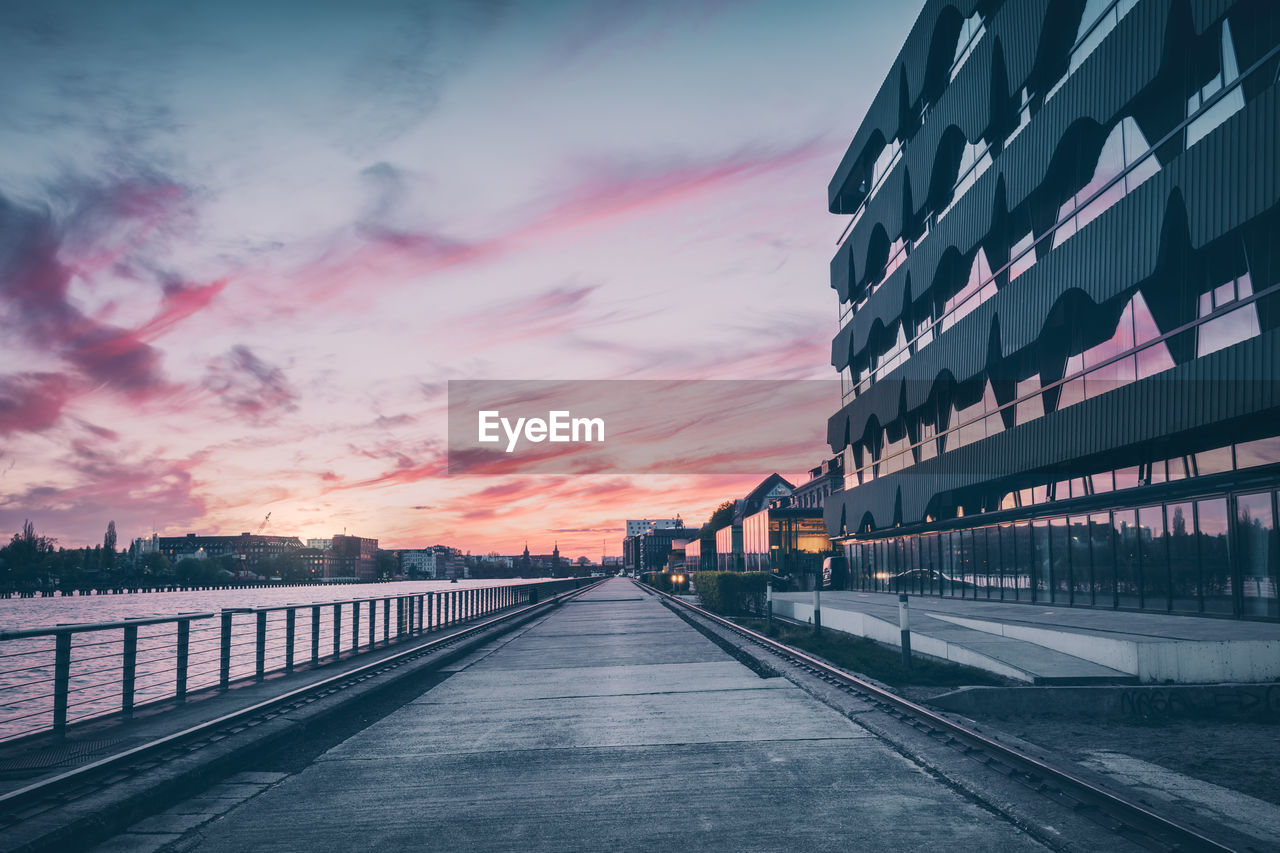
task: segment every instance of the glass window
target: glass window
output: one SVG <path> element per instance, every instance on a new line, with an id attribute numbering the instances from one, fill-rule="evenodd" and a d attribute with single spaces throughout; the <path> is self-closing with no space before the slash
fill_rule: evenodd
<path id="1" fill-rule="evenodd" d="M 1098 606 L 1114 606 L 1116 583 L 1115 556 L 1110 513 L 1095 513 L 1090 518 L 1090 544 L 1092 555 L 1093 581 L 1092 587 L 1094 598 L 1094 603 Z"/>
<path id="2" fill-rule="evenodd" d="M 956 553 L 956 535 L 950 531 L 939 532 L 939 590 L 942 595 L 952 596 L 957 594 L 957 581 L 958 563 Z"/>
<path id="3" fill-rule="evenodd" d="M 1259 335 L 1259 328 L 1256 304 L 1252 303 L 1207 321 L 1197 328 L 1197 356 L 1203 356 Z"/>
<path id="4" fill-rule="evenodd" d="M 974 257 L 968 277 L 964 286 L 946 301 L 943 308 L 942 331 L 947 330 L 983 302 L 995 295 L 997 289 L 984 250 L 979 248 Z"/>
<path id="5" fill-rule="evenodd" d="M 1169 504 L 1166 511 L 1168 528 L 1168 550 L 1171 576 L 1172 610 L 1186 612 L 1199 612 L 1199 578 L 1198 559 L 1195 539 L 1193 535 L 1194 523 L 1192 503 Z"/>
<path id="6" fill-rule="evenodd" d="M 1115 511 L 1113 515 L 1113 536 L 1115 548 L 1115 576 L 1116 600 L 1118 607 L 1139 608 L 1141 604 L 1141 594 L 1142 588 L 1139 563 L 1139 531 L 1135 510 L 1127 509 Z"/>
<path id="7" fill-rule="evenodd" d="M 995 539 L 992 540 L 991 566 L 993 573 L 998 579 L 1000 599 L 1018 600 L 1018 563 L 1016 557 L 1016 547 L 1013 524 L 999 525 L 998 535 L 999 549 L 998 558 L 995 549 Z M 997 530 L 992 527 L 991 531 L 993 538 Z"/>
<path id="8" fill-rule="evenodd" d="M 1196 453 L 1194 457 L 1197 476 L 1201 476 L 1232 471 L 1232 457 L 1231 446 Z"/>
<path id="9" fill-rule="evenodd" d="M 1276 463 L 1280 461 L 1280 436 L 1235 445 L 1236 468 L 1245 468 Z"/>
<path id="10" fill-rule="evenodd" d="M 1194 116 L 1225 87 L 1230 87 L 1239 79 L 1239 70 L 1229 24 L 1225 19 L 1222 24 L 1220 40 L 1220 71 L 1202 87 L 1192 94 L 1187 103 L 1187 118 Z M 1244 95 L 1242 87 L 1237 85 L 1204 112 L 1189 123 L 1186 130 L 1186 147 L 1190 148 L 1244 106 Z"/>
<path id="11" fill-rule="evenodd" d="M 1058 246 L 1126 195 L 1159 171 L 1159 165 L 1154 156 L 1144 156 L 1151 149 L 1133 117 L 1125 117 L 1114 127 L 1102 146 L 1093 175 L 1085 185 L 1061 204 L 1058 218 L 1060 223 L 1054 233 L 1053 246 Z M 1124 180 L 1115 180 L 1128 169 Z"/>
<path id="12" fill-rule="evenodd" d="M 1078 69 L 1084 61 L 1111 32 L 1122 18 L 1136 5 L 1136 0 L 1088 0 L 1082 16 L 1077 35 L 1077 45 L 1073 50 L 1069 61 L 1068 75 Z"/>
<path id="13" fill-rule="evenodd" d="M 1227 503 L 1225 497 L 1196 501 L 1197 532 L 1200 545 L 1200 570 L 1205 612 L 1230 614 L 1234 611 L 1232 581 L 1228 545 L 1228 526 Z"/>
<path id="14" fill-rule="evenodd" d="M 1092 579 L 1091 538 L 1088 516 L 1073 516 L 1069 518 L 1072 583 L 1072 604 L 1091 604 L 1093 589 Z"/>
<path id="15" fill-rule="evenodd" d="M 1066 517 L 1059 517 L 1050 520 L 1051 565 L 1053 589 L 1053 601 L 1062 604 L 1069 603 L 1071 599 L 1072 582 L 1070 560 L 1071 543 Z"/>
<path id="16" fill-rule="evenodd" d="M 1036 255 L 1033 233 L 1029 230 L 1025 235 L 1016 241 L 1010 250 L 1011 264 L 1009 270 L 1009 281 L 1013 281 L 1036 263 Z"/>
<path id="17" fill-rule="evenodd" d="M 972 54 L 975 46 L 985 32 L 985 28 L 979 13 L 976 12 L 963 22 L 959 35 L 949 79 L 954 80 L 960 69 Z"/>
<path id="18" fill-rule="evenodd" d="M 1142 606 L 1146 609 L 1165 611 L 1169 606 L 1169 577 L 1167 539 L 1164 520 L 1164 508 L 1158 505 L 1140 508 L 1138 512 L 1138 540 L 1141 564 L 1142 592 Z"/>
<path id="19" fill-rule="evenodd" d="M 1272 503 L 1273 492 L 1237 496 L 1236 501 L 1236 540 L 1239 550 L 1238 561 L 1241 566 L 1243 615 L 1276 618 L 1280 613 L 1277 603 L 1277 588 L 1280 583 L 1280 541 L 1277 537 L 1277 527 Z"/>
<path id="20" fill-rule="evenodd" d="M 991 597 L 988 582 L 988 537 L 986 528 L 977 528 L 972 531 L 971 570 L 972 574 L 973 592 L 975 598 L 986 598 Z"/>
<path id="21" fill-rule="evenodd" d="M 1034 581 L 1032 576 L 1034 556 L 1031 525 L 1027 520 L 1015 524 L 1008 532 L 1012 533 L 1013 547 L 1004 549 L 1004 573 L 1006 580 L 1007 597 L 1012 597 L 1024 601 L 1033 600 Z"/>
<path id="22" fill-rule="evenodd" d="M 1051 558 L 1049 538 L 1049 522 L 1045 519 L 1039 519 L 1032 522 L 1031 529 L 1031 550 L 1030 569 L 1033 599 L 1037 601 L 1050 601 L 1052 584 L 1051 573 Z"/>

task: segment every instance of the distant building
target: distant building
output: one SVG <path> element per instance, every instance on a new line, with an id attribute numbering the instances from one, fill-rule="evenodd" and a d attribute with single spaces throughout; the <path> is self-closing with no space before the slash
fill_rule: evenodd
<path id="1" fill-rule="evenodd" d="M 298 550 L 297 555 L 307 567 L 310 578 L 315 579 L 321 579 L 335 576 L 335 565 L 334 556 L 331 550 L 309 547 Z"/>
<path id="2" fill-rule="evenodd" d="M 684 526 L 683 521 L 678 517 L 674 519 L 661 519 L 653 520 L 643 519 L 626 521 L 626 537 L 638 535 L 650 529 L 669 529 Z"/>
<path id="3" fill-rule="evenodd" d="M 355 578 L 362 581 L 372 581 L 377 579 L 377 561 L 378 539 L 344 535 L 333 535 L 330 550 L 333 556 L 332 577 Z"/>
<path id="4" fill-rule="evenodd" d="M 435 550 L 431 548 L 424 549 L 406 549 L 400 551 L 400 569 L 406 577 L 411 579 L 426 578 L 435 579 L 437 570 L 437 555 Z"/>
<path id="5" fill-rule="evenodd" d="M 554 545 L 552 554 L 531 554 L 526 543 L 523 553 L 516 562 L 520 575 L 524 577 L 568 576 L 570 574 L 568 561 L 560 556 L 558 542 Z"/>
<path id="6" fill-rule="evenodd" d="M 330 550 L 332 547 L 332 538 L 318 539 L 310 538 L 306 540 L 306 547 L 311 549 L 324 550 Z"/>
<path id="7" fill-rule="evenodd" d="M 789 497 L 773 499 L 770 504 L 784 507 L 822 510 L 829 496 L 842 490 L 844 485 L 843 466 L 843 456 L 833 456 L 809 471 L 809 480 L 795 489 Z"/>
<path id="8" fill-rule="evenodd" d="M 254 568 L 274 558 L 288 554 L 295 554 L 304 546 L 298 537 L 252 534 L 245 532 L 237 536 L 202 536 L 191 532 L 181 537 L 156 537 L 156 545 L 159 551 L 173 562 L 196 555 L 202 549 L 206 556 L 216 558 L 229 556 L 244 562 L 246 568 Z"/>
<path id="9" fill-rule="evenodd" d="M 132 547 L 135 557 L 140 557 L 145 554 L 152 553 L 157 553 L 160 551 L 159 544 L 159 536 L 153 533 L 150 538 L 134 538 Z"/>
<path id="10" fill-rule="evenodd" d="M 651 527 L 640 533 L 626 538 L 623 543 L 624 555 L 624 567 L 630 571 L 661 571 L 667 566 L 668 556 L 676 540 L 688 540 L 691 529 L 683 527 L 683 521 L 677 518 L 673 526 Z"/>

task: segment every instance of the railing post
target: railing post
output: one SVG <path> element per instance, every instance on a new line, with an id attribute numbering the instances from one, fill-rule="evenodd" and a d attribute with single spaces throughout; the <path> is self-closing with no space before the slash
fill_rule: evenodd
<path id="1" fill-rule="evenodd" d="M 124 637 L 122 661 L 122 717 L 131 717 L 133 712 L 136 678 L 138 627 L 134 626 L 129 626 L 124 629 Z"/>
<path id="2" fill-rule="evenodd" d="M 433 612 L 434 594 L 428 591 L 425 595 L 424 609 L 425 619 L 424 627 L 426 632 L 429 633 L 433 630 Z"/>
<path id="3" fill-rule="evenodd" d="M 900 640 L 903 668 L 909 670 L 911 667 L 911 655 L 910 636 L 908 594 L 902 593 L 899 597 Z"/>
<path id="4" fill-rule="evenodd" d="M 390 598 L 383 598 L 383 635 L 384 643 L 390 643 Z"/>
<path id="5" fill-rule="evenodd" d="M 263 610 L 256 613 L 255 652 L 255 679 L 259 681 L 263 680 L 265 675 L 265 663 L 267 616 L 267 611 Z"/>
<path id="6" fill-rule="evenodd" d="M 368 604 L 368 645 L 371 650 L 374 647 L 376 638 L 375 632 L 376 612 L 376 601 L 370 600 Z"/>
<path id="7" fill-rule="evenodd" d="M 53 730 L 56 735 L 61 736 L 65 733 L 67 718 L 69 686 L 69 678 L 72 636 L 70 632 L 56 634 L 55 645 L 54 706 Z"/>
<path id="8" fill-rule="evenodd" d="M 318 664 L 319 659 L 320 637 L 320 629 L 321 607 L 316 605 L 311 608 L 312 612 L 311 627 L 311 661 L 313 665 Z"/>
<path id="9" fill-rule="evenodd" d="M 296 612 L 295 608 L 289 608 L 286 612 L 286 637 L 285 668 L 286 672 L 292 672 L 294 668 L 294 659 L 296 636 Z"/>
<path id="10" fill-rule="evenodd" d="M 335 659 L 340 656 L 341 640 L 341 603 L 333 603 L 333 628 L 332 635 L 333 655 Z"/>
<path id="11" fill-rule="evenodd" d="M 358 650 L 359 646 L 360 607 L 360 602 L 356 601 L 352 603 L 352 643 L 351 647 L 353 651 Z"/>
<path id="12" fill-rule="evenodd" d="M 185 701 L 187 690 L 190 635 L 190 620 L 179 620 L 177 628 L 176 675 L 175 696 L 178 701 Z"/>
<path id="13" fill-rule="evenodd" d="M 425 594 L 420 594 L 417 599 L 417 632 L 420 636 L 424 632 L 425 620 L 425 610 L 426 598 Z"/>
<path id="14" fill-rule="evenodd" d="M 538 589 L 536 585 L 530 585 L 528 592 L 528 604 L 534 604 L 538 603 Z"/>
<path id="15" fill-rule="evenodd" d="M 219 686 L 224 689 L 228 688 L 230 673 L 231 641 L 233 612 L 224 609 L 221 615 L 220 662 Z"/>

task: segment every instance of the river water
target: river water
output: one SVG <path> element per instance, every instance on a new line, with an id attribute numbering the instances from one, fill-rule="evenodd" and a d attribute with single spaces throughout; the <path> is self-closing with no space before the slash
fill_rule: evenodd
<path id="1" fill-rule="evenodd" d="M 397 602 L 363 601 L 358 607 L 340 602 L 462 591 L 475 588 L 522 586 L 539 580 L 495 580 L 426 581 L 79 596 L 0 600 L 0 631 L 202 613 L 217 613 L 225 608 L 255 608 L 299 605 L 295 613 L 294 662 L 300 664 L 332 657 L 336 645 L 344 655 L 357 645 L 361 650 L 397 635 Z M 50 729 L 53 723 L 54 638 L 40 637 L 0 641 L 0 741 Z M 72 642 L 67 718 L 69 722 L 120 711 L 122 697 L 123 629 L 75 633 Z M 138 627 L 135 704 L 174 696 L 178 666 L 178 626 L 173 622 Z M 216 616 L 190 621 L 188 691 L 217 685 L 220 675 L 221 619 Z M 230 679 L 251 677 L 257 669 L 257 615 L 242 612 L 232 617 Z M 287 610 L 268 612 L 264 662 L 267 672 L 285 666 L 287 647 Z M 454 617 L 467 618 L 465 596 L 437 595 L 427 622 L 435 623 L 443 601 L 454 607 Z"/>

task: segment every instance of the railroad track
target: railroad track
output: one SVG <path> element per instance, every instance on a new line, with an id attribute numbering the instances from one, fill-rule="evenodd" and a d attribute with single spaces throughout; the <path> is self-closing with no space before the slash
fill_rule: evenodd
<path id="1" fill-rule="evenodd" d="M 466 642 L 501 626 L 515 627 L 556 606 L 599 586 L 597 582 L 486 618 L 458 630 L 301 687 L 133 747 L 0 795 L 0 842 L 12 836 L 13 831 L 56 810 L 129 781 L 171 762 L 190 759 L 206 747 L 218 744 L 235 735 L 421 659 Z M 69 839 L 60 837 L 17 844 L 12 850 L 62 849 Z M 98 814 L 87 819 L 98 826 L 131 821 L 123 815 Z M 9 850 L 12 845 L 0 843 L 0 849 Z M 83 824 L 87 818 L 80 815 L 76 820 Z M 78 839 L 78 846 L 87 846 Z"/>
<path id="2" fill-rule="evenodd" d="M 662 591 L 642 586 L 671 604 L 731 632 L 837 688 L 855 694 L 897 720 L 1001 774 L 1095 822 L 1107 830 L 1145 848 L 1160 851 L 1231 851 L 1235 848 L 1173 818 L 1167 817 L 1117 792 L 1100 787 L 1065 767 L 1026 753 L 817 658 Z"/>

